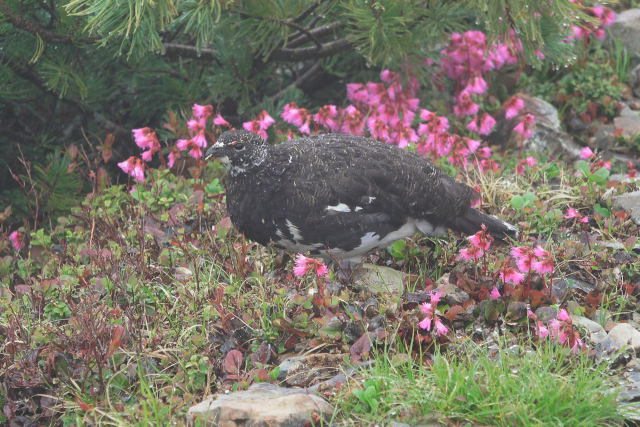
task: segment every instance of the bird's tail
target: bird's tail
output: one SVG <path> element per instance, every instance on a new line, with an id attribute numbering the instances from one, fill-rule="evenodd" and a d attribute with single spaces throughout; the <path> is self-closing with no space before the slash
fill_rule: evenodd
<path id="1" fill-rule="evenodd" d="M 514 226 L 500 219 L 493 216 L 487 215 L 475 209 L 471 208 L 462 216 L 455 219 L 451 227 L 454 230 L 469 235 L 473 234 L 481 230 L 481 225 L 483 224 L 487 227 L 487 231 L 495 238 L 503 240 L 507 238 L 517 238 L 518 234 L 518 229 Z"/>

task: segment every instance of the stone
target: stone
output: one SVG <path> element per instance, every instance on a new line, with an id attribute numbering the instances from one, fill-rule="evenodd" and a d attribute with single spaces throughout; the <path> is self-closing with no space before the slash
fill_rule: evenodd
<path id="1" fill-rule="evenodd" d="M 208 398 L 187 410 L 187 425 L 202 425 L 226 427 L 256 427 L 261 426 L 295 427 L 309 425 L 314 421 L 315 415 L 330 414 L 333 410 L 332 406 L 324 399 L 303 389 L 295 389 L 280 387 L 267 383 L 253 384 L 248 390 Z"/>
<path id="2" fill-rule="evenodd" d="M 536 309 L 535 314 L 537 316 L 537 320 L 541 321 L 546 323 L 547 322 L 554 318 L 558 315 L 558 309 L 551 307 L 543 306 Z"/>
<path id="3" fill-rule="evenodd" d="M 620 130 L 622 136 L 627 137 L 632 137 L 636 135 L 640 134 L 640 116 L 636 115 L 628 115 L 624 116 L 614 117 L 614 126 L 616 130 Z"/>
<path id="4" fill-rule="evenodd" d="M 402 294 L 404 290 L 404 281 L 407 276 L 405 273 L 388 267 L 369 264 L 361 264 L 354 269 L 353 274 L 353 280 L 355 285 L 367 289 L 373 294 L 391 293 Z"/>
<path id="5" fill-rule="evenodd" d="M 562 278 L 554 278 L 552 285 L 552 294 L 560 300 L 562 300 L 570 290 L 575 289 L 585 293 L 588 293 L 596 289 L 596 284 L 589 283 L 576 278 L 570 277 L 564 277 Z"/>
<path id="6" fill-rule="evenodd" d="M 626 49 L 630 57 L 636 57 L 640 56 L 640 9 L 635 8 L 633 9 L 629 9 L 618 14 L 616 20 L 608 30 L 612 40 L 616 39 L 619 40 Z"/>
<path id="7" fill-rule="evenodd" d="M 344 354 L 316 353 L 303 356 L 297 356 L 288 358 L 281 362 L 279 366 L 279 370 L 278 379 L 283 380 L 286 384 L 291 386 L 306 387 L 320 381 L 331 377 L 337 373 L 344 361 L 349 356 Z"/>
<path id="8" fill-rule="evenodd" d="M 596 353 L 600 355 L 616 353 L 624 347 L 629 345 L 636 353 L 640 348 L 640 331 L 637 330 L 630 325 L 625 323 L 620 323 L 611 329 L 606 338 L 596 346 Z"/>
<path id="9" fill-rule="evenodd" d="M 525 101 L 525 106 L 517 117 L 510 119 L 505 119 L 503 114 L 499 116 L 494 132 L 488 137 L 491 144 L 501 145 L 506 143 L 509 147 L 547 153 L 561 154 L 570 159 L 575 159 L 579 157 L 581 147 L 575 143 L 571 136 L 562 130 L 558 112 L 554 106 L 540 98 L 520 93 L 515 95 Z M 535 128 L 532 137 L 524 141 L 518 133 L 512 130 L 526 113 L 533 114 L 536 118 Z"/>
<path id="10" fill-rule="evenodd" d="M 640 190 L 632 192 L 626 193 L 616 197 L 614 197 L 614 202 L 615 206 L 623 209 L 629 211 L 632 219 L 637 225 L 640 225 Z"/>
<path id="11" fill-rule="evenodd" d="M 440 284 L 437 288 L 437 291 L 441 292 L 446 303 L 450 305 L 461 305 L 469 300 L 469 295 L 464 291 L 457 286 L 448 282 Z"/>
<path id="12" fill-rule="evenodd" d="M 603 341 L 607 338 L 607 334 L 602 326 L 598 323 L 592 320 L 582 316 L 573 315 L 571 318 L 574 325 L 587 331 L 589 339 L 592 343 L 597 344 Z"/>
<path id="13" fill-rule="evenodd" d="M 633 92 L 633 93 L 636 97 L 640 97 L 640 64 L 638 64 L 630 71 L 629 80 L 629 84 Z"/>

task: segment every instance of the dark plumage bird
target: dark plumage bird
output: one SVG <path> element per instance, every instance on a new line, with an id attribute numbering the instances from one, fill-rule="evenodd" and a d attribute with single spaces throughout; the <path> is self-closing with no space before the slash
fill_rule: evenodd
<path id="1" fill-rule="evenodd" d="M 307 252 L 327 258 L 359 262 L 361 256 L 374 248 L 387 246 L 393 242 L 420 232 L 426 235 L 442 235 L 448 228 L 471 235 L 480 230 L 483 223 L 494 237 L 503 238 L 516 235 L 517 229 L 509 224 L 470 207 L 471 201 L 479 197 L 468 185 L 457 182 L 427 160 L 411 152 L 368 138 L 344 134 L 325 134 L 300 138 L 271 146 L 258 135 L 240 130 L 224 132 L 206 154 L 207 158 L 218 157 L 227 169 L 226 196 L 229 215 L 237 228 L 249 238 L 263 245 L 271 244 L 296 252 Z"/>

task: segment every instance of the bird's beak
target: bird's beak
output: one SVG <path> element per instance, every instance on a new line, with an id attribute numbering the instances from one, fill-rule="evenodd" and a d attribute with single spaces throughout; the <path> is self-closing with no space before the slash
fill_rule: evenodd
<path id="1" fill-rule="evenodd" d="M 221 142 L 217 142 L 214 144 L 206 151 L 205 156 L 205 160 L 208 160 L 214 157 L 220 157 L 219 150 L 223 148 L 224 146 Z"/>

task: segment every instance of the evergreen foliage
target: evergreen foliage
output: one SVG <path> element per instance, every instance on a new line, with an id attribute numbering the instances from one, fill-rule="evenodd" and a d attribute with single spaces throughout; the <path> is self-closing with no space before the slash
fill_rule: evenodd
<path id="1" fill-rule="evenodd" d="M 445 37 L 453 31 L 477 27 L 498 38 L 515 29 L 522 39 L 530 63 L 536 62 L 534 51 L 541 50 L 552 59 L 566 59 L 569 45 L 562 42 L 571 22 L 583 18 L 580 6 L 565 0 L 542 2 L 535 0 L 316 0 L 48 0 L 0 0 L 0 116 L 3 127 L 0 140 L 2 170 L 16 158 L 19 144 L 28 159 L 35 160 L 63 145 L 101 141 L 107 132 L 115 133 L 114 158 L 128 155 L 131 128 L 159 124 L 167 111 L 188 107 L 194 102 L 216 104 L 224 116 L 236 125 L 264 107 L 279 108 L 287 102 L 304 100 L 307 108 L 341 100 L 344 83 L 385 66 L 396 69 L 418 63 L 439 50 Z M 10 185 L 11 178 L 6 174 L 0 177 L 0 186 Z"/>

